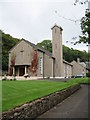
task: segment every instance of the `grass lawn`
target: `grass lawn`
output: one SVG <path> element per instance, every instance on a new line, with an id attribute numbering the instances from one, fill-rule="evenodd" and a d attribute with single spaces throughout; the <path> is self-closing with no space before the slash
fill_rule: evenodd
<path id="1" fill-rule="evenodd" d="M 90 78 L 75 78 L 68 81 L 70 84 L 70 82 L 73 83 L 86 83 L 90 84 Z"/>
<path id="2" fill-rule="evenodd" d="M 34 81 L 3 81 L 2 84 L 2 111 L 5 111 L 19 105 L 23 104 L 23 103 L 31 101 L 36 99 L 47 95 L 56 91 L 64 89 L 77 83 L 72 83 L 58 82 L 42 81 L 32 80 Z"/>
<path id="3" fill-rule="evenodd" d="M 2 111 L 8 111 L 6 110 L 11 109 L 15 107 L 16 106 L 22 105 L 23 104 L 27 102 L 29 102 L 38 98 L 40 98 L 44 96 L 48 95 L 59 90 L 61 90 L 66 89 L 66 88 L 81 82 L 81 81 L 86 82 L 89 80 L 85 78 L 81 78 L 79 79 L 74 79 L 70 80 L 67 82 L 54 82 L 48 81 L 42 80 L 44 81 L 39 80 L 25 81 L 2 81 Z"/>

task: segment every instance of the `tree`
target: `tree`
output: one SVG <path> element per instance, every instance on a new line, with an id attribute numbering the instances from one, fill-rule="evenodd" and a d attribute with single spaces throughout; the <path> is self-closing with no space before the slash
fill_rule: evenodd
<path id="1" fill-rule="evenodd" d="M 5 34 L 3 31 L 2 33 L 2 70 L 8 70 L 8 61 L 9 55 L 9 51 L 19 40 L 20 39 L 14 38 L 8 34 Z"/>
<path id="2" fill-rule="evenodd" d="M 84 35 L 80 36 L 80 40 L 75 43 L 81 43 L 81 42 L 85 43 L 89 43 L 90 45 L 90 12 L 87 10 L 86 9 L 85 15 L 86 16 L 82 17 L 81 22 L 81 26 L 82 34 Z"/>
<path id="3" fill-rule="evenodd" d="M 42 48 L 51 52 L 52 52 L 52 45 L 51 40 L 44 40 L 36 45 L 38 45 L 38 46 Z"/>
<path id="4" fill-rule="evenodd" d="M 9 55 L 8 57 L 9 53 L 9 50 L 15 45 L 16 45 L 19 40 L 20 39 L 14 38 L 10 35 L 8 34 L 4 34 L 6 33 L 2 32 L 2 44 L 1 42 L 2 46 L 2 69 L 4 70 L 8 70 L 8 61 Z M 66 61 L 71 62 L 73 60 L 77 60 L 77 57 L 80 57 L 81 61 L 87 61 L 87 59 L 88 53 L 86 51 L 82 52 L 84 51 L 80 51 L 72 49 L 71 49 L 63 45 L 63 57 Z M 38 46 L 50 52 L 52 52 L 52 44 L 51 40 L 45 40 L 37 44 Z"/>
<path id="5" fill-rule="evenodd" d="M 80 36 L 78 37 L 80 38 L 78 42 L 77 40 L 74 44 L 74 45 L 78 43 L 86 43 L 90 44 L 90 9 L 86 9 L 85 14 L 85 16 L 81 18 L 81 24 L 82 36 Z M 80 0 L 74 0 L 74 5 L 77 5 L 77 3 L 82 4 L 80 5 L 88 3 L 89 6 L 89 1 L 87 0 L 82 0 L 84 1 Z"/>
<path id="6" fill-rule="evenodd" d="M 70 48 L 64 45 L 63 46 L 63 57 L 66 61 L 70 62 L 74 60 L 78 61 L 77 60 L 78 56 L 79 57 L 81 61 L 88 61 L 88 53 L 85 51 L 74 50 L 72 47 L 70 50 Z M 45 40 L 37 44 L 38 46 L 44 49 L 50 51 L 48 52 L 52 52 L 52 45 L 51 40 Z"/>
<path id="7" fill-rule="evenodd" d="M 89 1 L 87 0 L 74 0 L 74 5 L 78 4 L 77 3 L 81 4 L 85 4 Z"/>

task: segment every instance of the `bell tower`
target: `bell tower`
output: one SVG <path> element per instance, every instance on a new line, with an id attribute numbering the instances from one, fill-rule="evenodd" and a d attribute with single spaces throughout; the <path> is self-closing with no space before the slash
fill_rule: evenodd
<path id="1" fill-rule="evenodd" d="M 55 77 L 63 77 L 64 70 L 63 65 L 63 59 L 62 46 L 62 33 L 63 29 L 59 26 L 55 24 L 51 29 L 52 29 L 52 54 L 55 59 L 55 65 L 54 69 L 55 67 L 54 74 L 55 72 Z"/>

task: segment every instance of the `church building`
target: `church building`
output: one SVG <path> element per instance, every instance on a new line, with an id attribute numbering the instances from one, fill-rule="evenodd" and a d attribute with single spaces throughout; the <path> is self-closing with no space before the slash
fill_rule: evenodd
<path id="1" fill-rule="evenodd" d="M 55 24 L 51 29 L 52 31 L 52 53 L 49 52 L 28 41 L 23 39 L 18 42 L 9 52 L 9 73 L 12 77 L 12 75 L 19 76 L 23 76 L 27 75 L 31 77 L 36 76 L 40 78 L 51 78 L 55 77 L 58 78 L 71 77 L 73 74 L 73 64 L 69 63 L 63 59 L 62 44 L 62 33 L 63 29 Z"/>

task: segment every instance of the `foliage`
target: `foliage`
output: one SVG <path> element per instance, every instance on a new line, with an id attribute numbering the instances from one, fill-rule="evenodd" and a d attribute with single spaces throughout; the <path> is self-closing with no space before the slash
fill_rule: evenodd
<path id="1" fill-rule="evenodd" d="M 87 74 L 86 72 L 86 76 L 90 78 L 90 70 Z"/>
<path id="2" fill-rule="evenodd" d="M 14 66 L 15 64 L 15 60 L 16 56 L 15 53 L 12 53 L 11 58 L 11 65 Z"/>
<path id="3" fill-rule="evenodd" d="M 85 51 L 81 51 L 72 49 L 72 47 L 70 50 L 70 48 L 63 45 L 63 57 L 66 61 L 70 62 L 74 60 L 78 61 L 77 60 L 78 56 L 79 57 L 81 61 L 88 61 L 88 53 Z M 46 40 L 42 41 L 42 42 L 37 44 L 39 47 L 44 48 L 44 49 L 50 51 L 48 52 L 52 52 L 52 45 L 51 40 Z M 49 43 L 48 44 L 48 42 L 49 42 Z M 50 46 L 50 47 L 49 48 L 49 46 Z"/>
<path id="4" fill-rule="evenodd" d="M 81 21 L 81 27 L 83 35 L 84 36 L 80 36 L 80 41 L 79 42 L 89 43 L 90 45 L 90 12 L 86 11 L 85 15 L 86 16 L 82 18 Z"/>
<path id="5" fill-rule="evenodd" d="M 85 14 L 85 15 L 86 16 L 82 17 L 81 22 L 81 27 L 82 33 L 83 35 L 78 37 L 80 38 L 78 42 L 77 40 L 74 44 L 74 45 L 78 43 L 89 43 L 90 45 L 90 10 L 88 9 L 86 9 Z M 78 5 L 76 4 L 78 3 L 82 5 L 86 4 L 87 2 L 89 5 L 89 0 L 74 0 L 74 5 Z"/>
<path id="6" fill-rule="evenodd" d="M 2 69 L 4 70 L 8 70 L 8 63 L 9 59 L 8 61 L 9 55 L 8 57 L 9 53 L 9 50 L 15 45 L 16 45 L 19 40 L 20 39 L 14 38 L 8 34 L 5 34 L 3 31 L 2 33 Z M 72 60 L 76 60 L 78 56 L 79 58 L 80 56 L 81 61 L 88 61 L 88 54 L 84 51 L 82 51 L 71 49 L 65 46 L 63 46 L 63 57 L 66 61 L 71 62 Z M 43 48 L 44 49 L 49 51 L 52 52 L 52 45 L 51 40 L 46 40 L 42 41 L 42 42 L 37 44 L 38 46 Z"/>
<path id="7" fill-rule="evenodd" d="M 11 61 L 9 71 L 9 75 L 12 76 L 13 72 L 13 68 L 15 64 L 15 61 L 16 57 L 15 53 L 12 53 L 11 57 Z"/>
<path id="8" fill-rule="evenodd" d="M 74 44 L 81 43 L 89 43 L 90 45 L 90 13 L 87 9 L 84 17 L 83 16 L 81 20 L 81 24 L 82 36 L 79 36 L 80 38 L 81 39 Z"/>
<path id="9" fill-rule="evenodd" d="M 34 73 L 33 74 L 37 71 L 38 67 L 38 58 L 37 49 L 36 51 L 35 49 L 33 54 L 31 63 L 30 68 L 30 72 Z"/>
<path id="10" fill-rule="evenodd" d="M 44 49 L 50 51 L 48 52 L 52 52 L 52 45 L 51 40 L 44 40 L 36 45 L 38 45 L 38 46 L 43 48 Z"/>
<path id="11" fill-rule="evenodd" d="M 70 62 L 74 60 L 77 61 L 77 58 L 80 58 L 80 61 L 83 62 L 88 61 L 88 53 L 86 51 L 82 51 L 76 50 L 72 48 L 71 49 L 63 45 L 63 57 L 66 61 Z"/>
<path id="12" fill-rule="evenodd" d="M 15 44 L 16 46 L 16 44 L 19 40 L 20 39 L 14 38 L 8 34 L 5 34 L 3 31 L 2 33 L 2 69 L 4 70 L 8 70 L 8 63 L 9 59 L 8 61 L 9 55 L 9 51 Z"/>
<path id="13" fill-rule="evenodd" d="M 78 3 L 82 5 L 83 4 L 85 4 L 89 1 L 87 0 L 74 0 L 74 5 L 76 5 Z"/>

